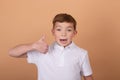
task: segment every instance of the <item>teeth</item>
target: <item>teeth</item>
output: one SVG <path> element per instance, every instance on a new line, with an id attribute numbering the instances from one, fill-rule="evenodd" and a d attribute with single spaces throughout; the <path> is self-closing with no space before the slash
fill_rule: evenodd
<path id="1" fill-rule="evenodd" d="M 67 39 L 60 39 L 60 41 L 67 41 Z"/>
<path id="2" fill-rule="evenodd" d="M 65 41 L 65 39 L 61 40 L 64 41 Z"/>

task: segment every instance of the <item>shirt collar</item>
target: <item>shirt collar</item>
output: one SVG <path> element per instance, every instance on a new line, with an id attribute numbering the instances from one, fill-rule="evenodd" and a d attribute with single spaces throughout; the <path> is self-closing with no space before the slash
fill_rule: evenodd
<path id="1" fill-rule="evenodd" d="M 53 46 L 55 46 L 52 48 L 57 49 L 62 49 L 60 50 L 67 49 L 71 49 L 75 47 L 75 46 L 74 42 L 73 42 L 67 46 L 65 47 L 61 46 L 56 42 L 55 41 Z"/>

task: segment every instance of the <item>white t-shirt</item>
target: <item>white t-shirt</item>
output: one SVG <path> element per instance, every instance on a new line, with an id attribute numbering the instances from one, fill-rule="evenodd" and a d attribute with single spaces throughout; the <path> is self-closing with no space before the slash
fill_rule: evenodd
<path id="1" fill-rule="evenodd" d="M 65 48 L 59 45 L 56 42 L 52 44 L 49 48 L 48 52 L 45 54 L 41 53 L 37 51 L 31 51 L 27 53 L 27 59 L 28 63 L 32 63 L 36 64 L 38 71 L 38 80 L 81 80 L 81 75 L 86 76 L 88 76 L 92 74 L 92 72 L 89 62 L 88 54 L 86 50 L 83 49 L 78 47 L 72 42 L 69 46 L 65 47 Z"/>

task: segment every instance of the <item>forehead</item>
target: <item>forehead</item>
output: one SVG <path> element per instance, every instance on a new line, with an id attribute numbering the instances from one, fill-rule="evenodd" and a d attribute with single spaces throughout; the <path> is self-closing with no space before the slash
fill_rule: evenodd
<path id="1" fill-rule="evenodd" d="M 56 22 L 54 26 L 56 29 L 56 27 L 67 28 L 74 28 L 74 27 L 73 23 L 69 22 Z"/>

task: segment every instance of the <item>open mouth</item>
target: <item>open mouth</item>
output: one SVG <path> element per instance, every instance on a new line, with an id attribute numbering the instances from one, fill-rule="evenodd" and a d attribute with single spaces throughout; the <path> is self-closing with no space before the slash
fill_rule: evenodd
<path id="1" fill-rule="evenodd" d="M 67 41 L 67 39 L 60 39 L 60 41 Z"/>
<path id="2" fill-rule="evenodd" d="M 60 39 L 60 41 L 62 44 L 66 44 L 67 43 L 67 39 Z"/>

